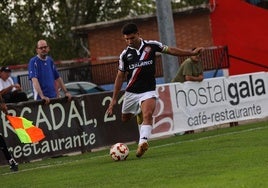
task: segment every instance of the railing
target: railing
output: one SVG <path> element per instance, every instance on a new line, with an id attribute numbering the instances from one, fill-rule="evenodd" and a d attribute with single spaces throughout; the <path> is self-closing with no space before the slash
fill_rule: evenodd
<path id="1" fill-rule="evenodd" d="M 89 63 L 85 63 L 83 64 L 79 64 L 75 66 L 71 66 L 63 68 L 59 68 L 59 73 L 65 83 L 73 81 L 91 81 L 91 74 L 90 67 Z M 29 80 L 28 74 L 24 74 L 22 75 L 18 75 L 17 78 L 18 82 L 22 87 L 24 91 L 30 91 L 32 88 L 31 83 Z"/>
<path id="2" fill-rule="evenodd" d="M 228 47 L 226 46 L 212 46 L 214 47 L 209 47 L 205 48 L 204 52 L 202 52 L 201 59 L 203 63 L 204 70 L 216 70 L 224 68 L 229 68 L 230 65 L 229 62 Z M 179 57 L 179 58 L 181 64 L 188 56 L 182 56 L 184 57 Z"/>
<path id="3" fill-rule="evenodd" d="M 113 59 L 110 63 L 95 64 L 93 65 L 87 62 L 85 63 L 80 63 L 75 66 L 64 67 L 66 68 L 59 67 L 59 72 L 65 83 L 73 81 L 90 81 L 98 85 L 113 84 L 118 68 L 118 62 Z M 216 47 L 209 47 L 205 49 L 201 56 L 203 64 L 204 70 L 216 70 L 229 67 L 229 63 L 228 50 L 227 46 L 218 46 Z M 31 89 L 31 85 L 28 79 L 28 74 L 24 75 L 18 75 L 18 81 L 25 91 Z M 161 55 L 156 56 L 156 72 L 155 77 L 163 77 L 163 67 L 161 59 Z M 179 63 L 182 63 L 189 56 L 180 56 L 179 59 Z"/>
<path id="4" fill-rule="evenodd" d="M 204 70 L 216 70 L 215 73 L 217 74 L 218 69 L 227 68 L 229 68 L 229 63 L 228 50 L 227 46 L 217 46 L 215 47 L 211 47 L 205 48 L 204 52 L 203 52 L 201 57 L 203 64 Z M 105 84 L 112 84 L 114 81 L 118 68 L 118 63 L 119 62 L 115 61 L 113 62 L 104 64 L 92 65 L 91 68 L 91 75 L 92 73 L 91 81 L 100 85 Z M 158 77 L 163 77 L 163 67 L 161 59 L 161 55 L 156 56 L 156 72 L 155 76 Z M 185 59 L 189 57 L 190 56 L 180 56 L 179 59 L 179 63 L 182 63 Z"/>
<path id="5" fill-rule="evenodd" d="M 246 63 L 260 67 L 267 69 L 268 69 L 268 66 L 266 65 L 255 62 L 248 60 L 238 57 L 231 55 L 229 55 L 229 57 L 243 62 Z"/>

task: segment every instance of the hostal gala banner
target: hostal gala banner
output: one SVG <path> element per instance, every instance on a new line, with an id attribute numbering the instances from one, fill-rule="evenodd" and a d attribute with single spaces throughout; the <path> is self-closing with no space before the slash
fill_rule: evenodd
<path id="1" fill-rule="evenodd" d="M 258 118 L 263 118 L 268 116 L 268 96 L 267 92 L 268 86 L 268 74 L 264 72 L 259 72 L 259 73 L 231 76 L 227 78 L 221 77 L 210 79 L 206 79 L 201 82 L 195 82 L 175 83 L 158 86 L 157 90 L 160 97 L 154 116 L 154 137 L 176 133 L 208 127 L 226 123 Z"/>

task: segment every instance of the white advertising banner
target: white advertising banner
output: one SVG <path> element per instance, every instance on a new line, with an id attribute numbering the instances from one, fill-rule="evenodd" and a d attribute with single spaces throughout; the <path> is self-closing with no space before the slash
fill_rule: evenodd
<path id="1" fill-rule="evenodd" d="M 225 77 L 206 79 L 201 82 L 172 83 L 157 86 L 157 91 L 159 95 L 159 99 L 156 110 L 154 114 L 154 122 L 153 137 L 166 135 L 213 126 L 226 123 L 258 118 L 263 118 L 268 116 L 268 73 L 264 72 L 258 72 L 260 73 L 247 74 Z"/>

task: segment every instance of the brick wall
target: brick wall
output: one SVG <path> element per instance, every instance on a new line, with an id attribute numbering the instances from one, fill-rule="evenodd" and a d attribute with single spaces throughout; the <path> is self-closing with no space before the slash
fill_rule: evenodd
<path id="1" fill-rule="evenodd" d="M 210 16 L 211 15 L 207 14 L 197 13 L 199 14 L 190 14 L 179 16 L 181 15 L 175 15 L 174 18 L 174 23 L 177 46 L 181 48 L 190 48 L 198 46 L 213 46 L 213 42 L 210 24 Z"/>
<path id="2" fill-rule="evenodd" d="M 207 11 L 198 11 L 196 12 L 178 13 L 174 13 L 173 17 L 175 30 L 176 40 L 177 46 L 181 48 L 190 48 L 198 46 L 213 46 L 212 36 L 210 24 L 210 13 Z M 95 57 L 118 56 L 125 47 L 125 42 L 122 37 L 121 32 L 121 28 L 126 21 L 122 21 L 114 24 L 107 24 L 107 26 L 97 27 L 88 31 L 88 39 L 89 49 L 93 58 Z M 156 17 L 149 17 L 151 18 L 133 20 L 139 27 L 140 36 L 144 39 L 159 40 L 157 21 Z M 103 63 L 103 61 L 93 61 L 92 64 L 99 64 Z"/>

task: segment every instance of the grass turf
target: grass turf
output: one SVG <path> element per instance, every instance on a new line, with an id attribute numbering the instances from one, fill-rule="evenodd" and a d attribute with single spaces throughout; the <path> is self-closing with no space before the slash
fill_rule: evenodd
<path id="1" fill-rule="evenodd" d="M 214 130 L 206 132 L 180 136 L 173 136 L 168 138 L 149 141 L 150 148 L 141 159 L 135 157 L 136 145 L 129 145 L 130 150 L 130 154 L 127 161 L 113 162 L 108 154 L 108 149 L 95 152 L 78 155 L 47 159 L 41 161 L 22 164 L 19 165 L 19 171 L 15 173 L 9 171 L 8 166 L 2 166 L 0 169 L 1 178 L 0 187 L 77 187 L 152 187 L 156 188 L 161 187 L 166 188 L 171 187 L 182 188 L 233 188 L 257 188 L 268 187 L 267 175 L 268 173 L 268 142 L 267 138 L 268 132 L 268 122 L 260 122 L 228 128 Z"/>

